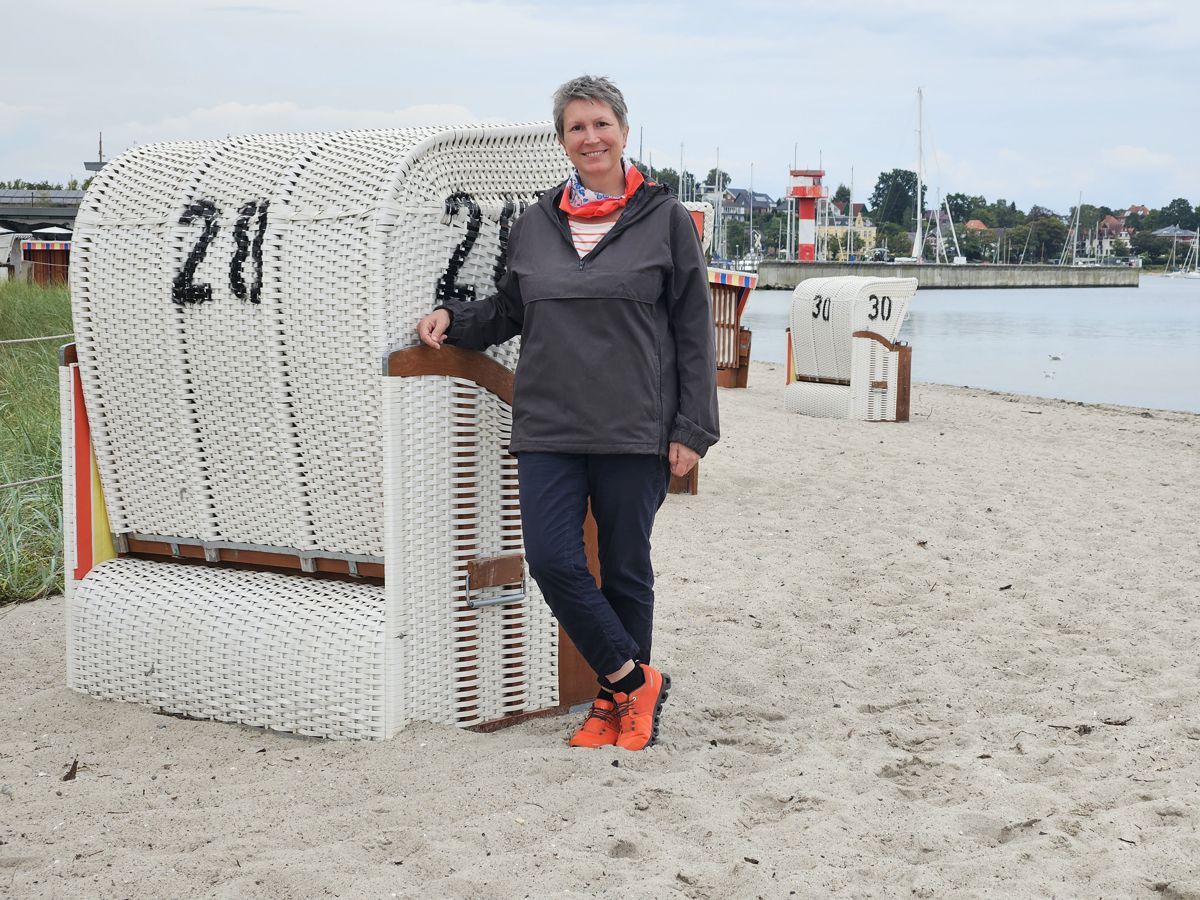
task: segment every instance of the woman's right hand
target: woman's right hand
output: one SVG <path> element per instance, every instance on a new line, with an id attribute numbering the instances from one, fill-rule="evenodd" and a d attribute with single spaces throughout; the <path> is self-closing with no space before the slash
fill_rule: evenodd
<path id="1" fill-rule="evenodd" d="M 422 343 L 434 349 L 440 349 L 451 324 L 450 313 L 444 309 L 438 309 L 419 320 L 416 329 L 418 337 Z"/>

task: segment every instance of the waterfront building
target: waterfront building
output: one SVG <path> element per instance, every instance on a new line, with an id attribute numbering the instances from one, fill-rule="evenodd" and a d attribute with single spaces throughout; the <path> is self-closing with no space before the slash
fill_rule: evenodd
<path id="1" fill-rule="evenodd" d="M 1114 244 L 1120 240 L 1125 246 L 1124 255 L 1128 255 L 1135 230 L 1126 226 L 1125 217 L 1118 217 L 1110 214 L 1101 219 L 1084 241 L 1085 255 L 1097 258 L 1114 257 Z"/>
<path id="2" fill-rule="evenodd" d="M 717 208 L 719 197 L 722 221 L 730 221 L 749 222 L 750 212 L 752 205 L 754 217 L 758 218 L 773 211 L 775 207 L 775 201 L 766 193 L 750 191 L 746 189 L 731 187 L 719 194 L 715 192 L 704 194 L 702 199 Z"/>
<path id="3" fill-rule="evenodd" d="M 1177 226 L 1179 225 L 1173 225 L 1155 230 L 1151 233 L 1157 237 L 1167 238 L 1185 245 L 1189 245 L 1196 240 L 1198 232 Z"/>
<path id="4" fill-rule="evenodd" d="M 865 204 L 853 203 L 853 217 L 847 213 L 846 204 L 833 201 L 830 205 L 830 214 L 816 226 L 816 235 L 818 244 L 827 247 L 827 261 L 850 261 L 850 232 L 853 228 L 853 256 L 857 260 L 871 257 L 876 247 L 877 238 L 876 227 L 870 219 L 865 217 Z"/>

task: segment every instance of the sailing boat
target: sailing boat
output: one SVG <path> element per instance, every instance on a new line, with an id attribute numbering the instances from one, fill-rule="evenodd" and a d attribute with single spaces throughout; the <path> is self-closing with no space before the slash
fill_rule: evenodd
<path id="1" fill-rule="evenodd" d="M 910 257 L 896 256 L 893 261 L 899 263 L 922 263 L 926 238 L 924 232 L 922 187 L 923 151 L 922 126 L 923 88 L 917 87 L 917 150 L 915 212 L 914 222 L 915 228 L 914 238 Z"/>
<path id="2" fill-rule="evenodd" d="M 1197 228 L 1182 266 L 1182 277 L 1192 279 L 1200 279 L 1200 223 L 1198 223 Z"/>
<path id="3" fill-rule="evenodd" d="M 922 192 L 923 168 L 923 141 L 922 137 L 923 95 L 923 88 L 917 87 L 917 163 L 916 169 L 915 231 L 912 255 L 918 263 L 923 261 L 925 238 L 922 232 L 923 204 Z"/>
<path id="4" fill-rule="evenodd" d="M 1164 268 L 1164 275 L 1167 277 L 1174 277 L 1182 272 L 1173 268 L 1176 264 L 1176 251 L 1178 234 L 1172 234 L 1172 241 L 1171 250 Z M 1178 231 L 1178 226 L 1175 227 Z"/>

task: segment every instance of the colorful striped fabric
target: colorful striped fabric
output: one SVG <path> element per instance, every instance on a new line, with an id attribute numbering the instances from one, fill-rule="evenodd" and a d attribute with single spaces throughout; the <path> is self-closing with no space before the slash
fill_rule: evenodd
<path id="1" fill-rule="evenodd" d="M 30 240 L 28 241 L 22 241 L 21 246 L 22 250 L 71 250 L 71 241 L 38 241 Z"/>
<path id="2" fill-rule="evenodd" d="M 91 440 L 90 430 L 84 401 L 78 364 L 70 364 L 71 404 L 71 426 L 73 430 L 73 455 L 71 470 L 73 474 L 73 491 L 64 496 L 64 503 L 74 504 L 73 515 L 75 545 L 73 572 L 67 573 L 76 581 L 80 581 L 96 565 L 116 556 L 106 505 Z"/>
<path id="3" fill-rule="evenodd" d="M 749 289 L 753 289 L 757 282 L 757 275 L 741 272 L 712 268 L 708 268 L 708 279 L 710 284 L 720 284 Z"/>
<path id="4" fill-rule="evenodd" d="M 572 241 L 581 259 L 588 254 L 612 227 L 616 222 L 588 222 L 569 217 Z"/>

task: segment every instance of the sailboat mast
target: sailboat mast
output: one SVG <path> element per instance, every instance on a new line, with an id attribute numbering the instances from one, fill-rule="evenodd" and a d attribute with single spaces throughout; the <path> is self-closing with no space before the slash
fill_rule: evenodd
<path id="1" fill-rule="evenodd" d="M 847 257 L 848 261 L 854 261 L 854 219 L 853 214 L 854 174 L 854 169 L 852 165 L 851 170 L 849 193 L 847 204 L 847 234 L 848 238 L 847 245 Z"/>
<path id="2" fill-rule="evenodd" d="M 955 227 L 948 202 L 948 198 L 944 198 L 943 203 L 947 214 L 947 218 L 950 226 L 954 243 L 957 258 L 962 256 L 961 248 L 958 241 Z"/>
<path id="3" fill-rule="evenodd" d="M 1068 235 L 1060 256 L 1059 265 L 1066 265 L 1068 256 L 1070 254 L 1070 264 L 1074 265 L 1076 258 L 1081 213 L 1082 197 L 1081 191 L 1079 197 Z"/>
<path id="4" fill-rule="evenodd" d="M 922 181 L 923 159 L 922 121 L 923 89 L 918 86 L 917 93 L 917 157 L 915 214 L 914 219 L 916 227 L 912 255 L 919 263 L 923 257 L 924 240 L 922 230 L 923 226 L 922 213 L 923 208 L 922 195 Z"/>
<path id="5" fill-rule="evenodd" d="M 941 207 L 940 186 L 938 192 L 938 201 L 937 205 L 938 209 L 934 223 L 936 234 L 935 257 L 935 262 L 948 263 L 947 255 L 945 252 L 944 239 L 941 227 L 941 216 L 940 218 Z"/>
<path id="6" fill-rule="evenodd" d="M 723 220 L 723 199 L 724 185 L 721 176 L 719 146 L 716 150 L 716 168 L 714 174 L 715 178 L 717 199 L 716 206 L 716 230 L 714 240 L 714 245 L 717 250 L 717 255 L 723 258 L 727 258 L 725 243 L 725 232 Z"/>

